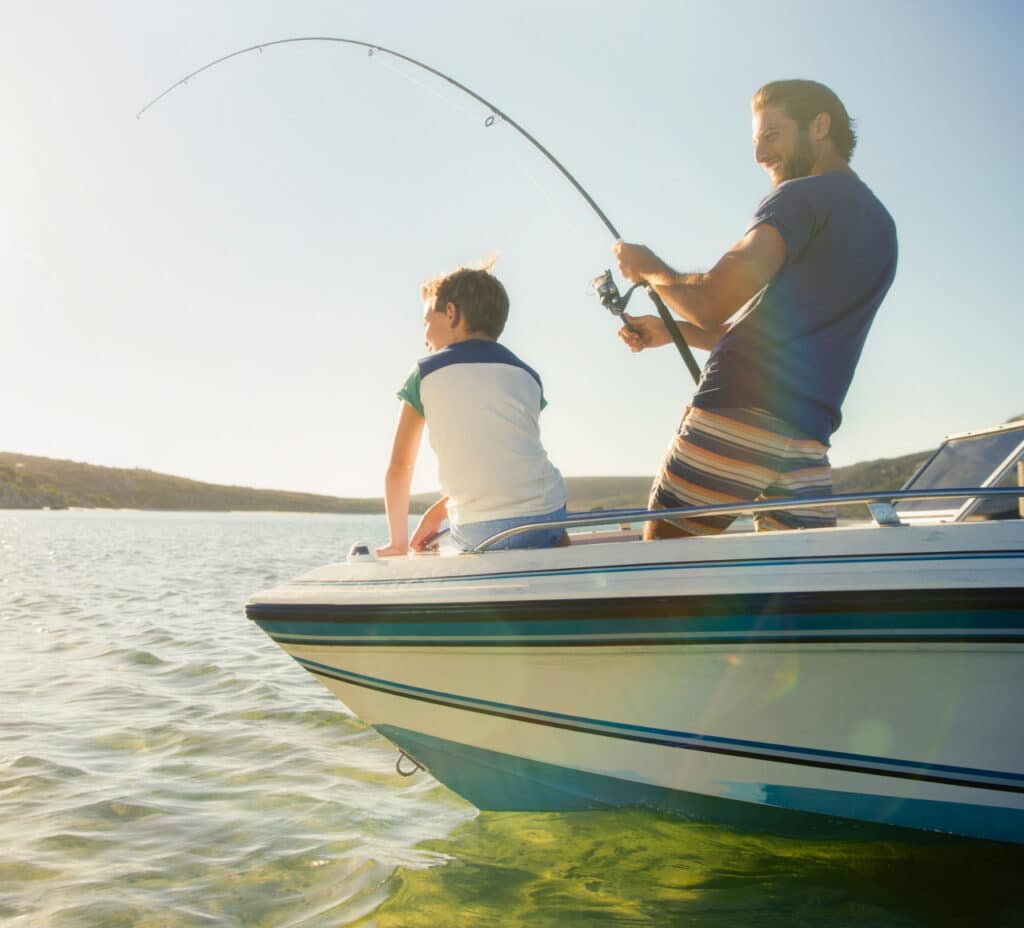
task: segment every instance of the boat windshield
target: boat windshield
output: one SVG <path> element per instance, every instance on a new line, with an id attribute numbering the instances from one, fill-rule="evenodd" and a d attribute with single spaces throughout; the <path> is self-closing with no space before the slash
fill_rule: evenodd
<path id="1" fill-rule="evenodd" d="M 982 431 L 949 436 L 904 486 L 904 490 L 924 490 L 966 487 L 984 487 L 1016 483 L 1016 463 L 1024 456 L 1024 420 Z M 901 516 L 962 519 L 968 515 L 994 517 L 1008 504 L 1001 500 L 979 501 L 964 497 L 944 500 L 925 499 L 900 502 L 898 508 Z"/>

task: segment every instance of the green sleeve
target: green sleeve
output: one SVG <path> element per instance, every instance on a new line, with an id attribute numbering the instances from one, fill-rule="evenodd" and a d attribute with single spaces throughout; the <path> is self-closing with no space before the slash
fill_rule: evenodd
<path id="1" fill-rule="evenodd" d="M 418 364 L 407 379 L 401 389 L 397 392 L 397 397 L 408 404 L 421 415 L 425 417 L 420 392 L 420 387 L 421 379 Z"/>

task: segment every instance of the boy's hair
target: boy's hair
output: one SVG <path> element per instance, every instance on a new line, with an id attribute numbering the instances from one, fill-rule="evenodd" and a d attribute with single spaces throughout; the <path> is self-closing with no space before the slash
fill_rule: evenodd
<path id="1" fill-rule="evenodd" d="M 507 321 L 509 309 L 509 298 L 503 285 L 490 273 L 489 266 L 476 269 L 463 267 L 449 273 L 425 281 L 421 287 L 421 296 L 423 300 L 435 298 L 434 310 L 443 312 L 449 302 L 455 305 L 465 317 L 467 332 L 480 334 L 496 339 L 501 335 Z"/>
<path id="2" fill-rule="evenodd" d="M 771 82 L 764 85 L 755 94 L 752 101 L 752 109 L 755 113 L 769 106 L 781 106 L 789 117 L 795 120 L 801 128 L 806 128 L 818 114 L 824 112 L 829 114 L 831 122 L 829 135 L 837 152 L 845 161 L 849 161 L 857 141 L 854 122 L 849 116 L 843 103 L 831 89 L 820 83 L 808 80 L 793 79 Z"/>

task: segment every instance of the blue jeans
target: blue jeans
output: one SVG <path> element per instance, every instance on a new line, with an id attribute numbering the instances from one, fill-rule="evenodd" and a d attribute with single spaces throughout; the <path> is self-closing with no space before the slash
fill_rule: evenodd
<path id="1" fill-rule="evenodd" d="M 559 509 L 544 515 L 518 517 L 477 522 L 451 526 L 450 537 L 455 546 L 464 551 L 471 550 L 485 540 L 500 532 L 517 526 L 550 521 L 558 521 L 566 519 L 566 508 L 563 504 Z M 487 548 L 486 551 L 529 548 L 542 548 L 556 546 L 561 540 L 564 533 L 564 528 L 543 528 L 513 535 Z"/>

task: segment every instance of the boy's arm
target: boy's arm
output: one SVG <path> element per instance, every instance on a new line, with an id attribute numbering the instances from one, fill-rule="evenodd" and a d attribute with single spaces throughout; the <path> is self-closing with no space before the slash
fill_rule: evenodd
<path id="1" fill-rule="evenodd" d="M 410 489 L 425 420 L 409 403 L 403 402 L 393 441 L 390 460 L 385 479 L 385 501 L 389 533 L 389 543 L 377 549 L 377 556 L 382 557 L 404 555 L 408 550 L 408 520 Z"/>
<path id="2" fill-rule="evenodd" d="M 447 509 L 448 497 L 444 496 L 430 506 L 421 518 L 410 542 L 410 547 L 415 551 L 422 551 L 429 547 L 431 541 L 441 529 L 441 525 L 447 517 Z"/>

